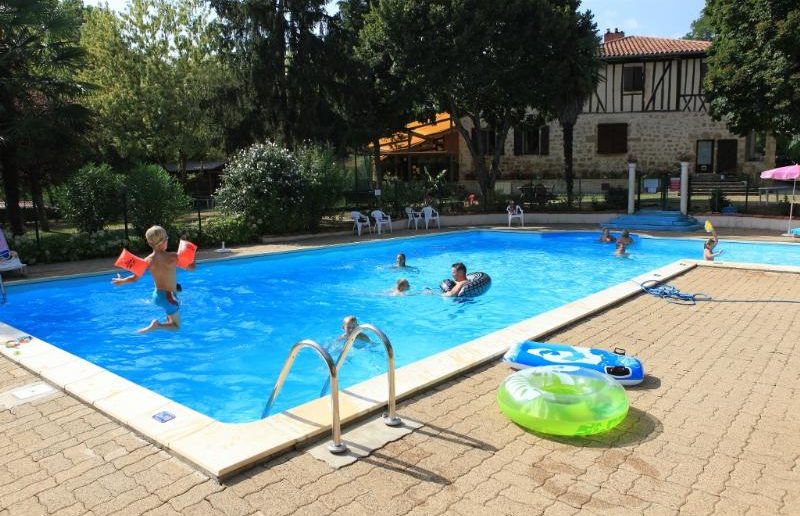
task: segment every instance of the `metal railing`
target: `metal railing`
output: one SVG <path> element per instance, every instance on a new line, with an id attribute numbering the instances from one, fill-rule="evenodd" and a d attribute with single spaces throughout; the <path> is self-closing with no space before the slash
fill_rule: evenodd
<path id="1" fill-rule="evenodd" d="M 384 423 L 388 426 L 398 426 L 402 424 L 402 420 L 396 415 L 395 369 L 394 356 L 394 352 L 391 343 L 384 333 L 372 324 L 361 324 L 352 331 L 344 346 L 342 351 L 336 362 L 335 366 L 337 374 L 341 367 L 349 351 L 357 338 L 368 331 L 374 333 L 382 342 L 386 351 L 387 357 L 388 399 L 387 401 L 388 409 L 387 413 L 383 415 Z M 332 383 L 331 394 L 335 390 Z"/>
<path id="2" fill-rule="evenodd" d="M 274 403 L 282 388 L 288 374 L 299 352 L 305 348 L 313 349 L 324 361 L 328 369 L 331 388 L 332 418 L 332 443 L 327 446 L 331 453 L 343 453 L 348 449 L 341 439 L 341 428 L 339 408 L 338 368 L 328 352 L 313 340 L 305 339 L 294 344 L 290 351 L 267 403 L 262 414 L 262 418 L 267 417 Z"/>

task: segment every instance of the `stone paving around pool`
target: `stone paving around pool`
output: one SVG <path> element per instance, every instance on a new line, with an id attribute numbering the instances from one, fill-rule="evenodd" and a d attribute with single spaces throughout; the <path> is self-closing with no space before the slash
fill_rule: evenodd
<path id="1" fill-rule="evenodd" d="M 399 412 L 426 425 L 352 465 L 336 470 L 299 449 L 218 484 L 117 423 L 60 391 L 0 411 L 0 515 L 75 514 L 420 514 L 676 514 L 799 514 L 800 506 L 800 274 L 699 267 L 672 281 L 684 291 L 708 293 L 715 300 L 682 307 L 644 294 L 550 336 L 550 341 L 599 347 L 621 346 L 643 359 L 650 376 L 640 387 L 628 389 L 631 405 L 629 417 L 612 432 L 582 439 L 552 438 L 531 434 L 511 423 L 496 409 L 495 388 L 511 370 L 495 362 L 399 404 Z M 0 393 L 38 381 L 37 377 L 0 357 Z"/>

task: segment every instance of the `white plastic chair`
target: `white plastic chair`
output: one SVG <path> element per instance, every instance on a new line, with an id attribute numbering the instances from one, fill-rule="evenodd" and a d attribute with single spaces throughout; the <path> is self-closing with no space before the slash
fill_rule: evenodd
<path id="1" fill-rule="evenodd" d="M 22 263 L 18 256 L 10 250 L 9 246 L 2 228 L 0 228 L 0 272 L 19 270 L 22 275 L 26 275 L 26 264 Z"/>
<path id="2" fill-rule="evenodd" d="M 362 227 L 367 226 L 371 234 L 372 230 L 372 226 L 369 218 L 358 211 L 352 211 L 351 216 L 354 222 L 354 226 L 353 227 L 354 231 L 357 231 L 358 236 L 361 236 Z"/>
<path id="3" fill-rule="evenodd" d="M 440 223 L 439 214 L 432 206 L 427 206 L 422 209 L 423 216 L 425 223 L 426 230 L 429 228 L 429 223 L 434 220 L 436 221 L 437 228 L 440 228 Z"/>
<path id="4" fill-rule="evenodd" d="M 422 218 L 422 213 L 414 210 L 410 207 L 406 207 L 405 212 L 408 218 L 407 223 L 407 227 L 409 230 L 412 222 L 412 220 L 416 231 L 418 229 L 418 225 Z"/>
<path id="5" fill-rule="evenodd" d="M 508 211 L 508 227 L 511 227 L 513 219 L 518 219 L 520 223 L 521 227 L 524 227 L 524 212 L 521 205 L 516 205 L 513 211 L 510 208 Z"/>
<path id="6" fill-rule="evenodd" d="M 381 234 L 381 228 L 388 225 L 390 232 L 392 232 L 391 217 L 386 214 L 380 210 L 375 210 L 370 213 L 375 220 L 375 226 L 377 229 L 377 234 Z"/>

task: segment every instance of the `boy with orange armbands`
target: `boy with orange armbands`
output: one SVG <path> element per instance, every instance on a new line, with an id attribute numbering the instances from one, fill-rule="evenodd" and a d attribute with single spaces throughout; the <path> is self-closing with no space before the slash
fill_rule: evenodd
<path id="1" fill-rule="evenodd" d="M 137 331 L 144 334 L 156 329 L 177 330 L 180 326 L 179 302 L 176 293 L 178 289 L 176 277 L 176 266 L 181 266 L 190 271 L 195 269 L 194 257 L 196 246 L 188 242 L 182 243 L 178 253 L 167 252 L 168 236 L 166 230 L 159 226 L 153 226 L 147 230 L 145 237 L 153 252 L 143 260 L 131 255 L 125 250 L 116 265 L 129 269 L 133 274 L 124 278 L 118 275 L 112 279 L 112 283 L 117 286 L 137 281 L 146 269 L 150 270 L 155 286 L 152 297 L 154 303 L 165 310 L 167 321 L 163 323 L 155 319 L 146 327 Z M 138 262 L 146 262 L 146 267 Z"/>

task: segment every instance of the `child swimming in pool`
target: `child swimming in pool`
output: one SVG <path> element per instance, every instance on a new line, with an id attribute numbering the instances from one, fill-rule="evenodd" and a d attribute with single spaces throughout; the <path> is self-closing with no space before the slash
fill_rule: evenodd
<path id="1" fill-rule="evenodd" d="M 358 319 L 354 316 L 350 315 L 343 318 L 342 329 L 344 333 L 341 334 L 338 339 L 345 341 L 349 338 L 351 334 L 359 324 Z M 362 333 L 356 337 L 356 341 L 366 342 L 369 341 L 369 337 Z"/>
<path id="2" fill-rule="evenodd" d="M 395 289 L 393 291 L 392 295 L 402 295 L 407 292 L 410 288 L 410 284 L 407 279 L 401 278 L 396 281 Z"/>
<path id="3" fill-rule="evenodd" d="M 719 241 L 716 230 L 712 228 L 712 237 L 705 242 L 703 251 L 704 255 L 704 260 L 710 261 L 714 261 L 715 258 L 723 253 L 723 250 L 716 253 L 713 252 Z"/>
<path id="4" fill-rule="evenodd" d="M 180 326 L 179 302 L 176 293 L 178 289 L 176 278 L 177 253 L 167 252 L 168 236 L 166 230 L 160 226 L 152 226 L 145 234 L 146 241 L 153 251 L 145 260 L 153 278 L 155 288 L 152 295 L 153 303 L 165 310 L 166 322 L 161 322 L 154 318 L 148 326 L 137 331 L 140 333 L 146 333 L 157 329 L 172 330 L 178 330 Z M 140 277 L 133 275 L 123 278 L 118 275 L 111 282 L 116 286 L 136 282 Z M 195 269 L 196 265 L 193 261 L 186 269 L 191 271 Z"/>

